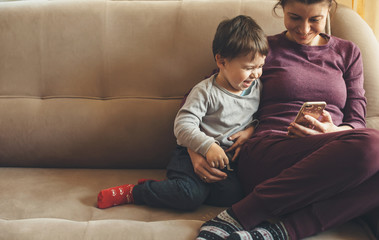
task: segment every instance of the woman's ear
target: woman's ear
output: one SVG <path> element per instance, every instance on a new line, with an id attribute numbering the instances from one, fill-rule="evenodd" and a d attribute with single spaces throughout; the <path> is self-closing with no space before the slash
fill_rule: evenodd
<path id="1" fill-rule="evenodd" d="M 219 69 L 223 68 L 225 65 L 225 58 L 223 58 L 220 54 L 216 54 L 215 57 L 216 63 Z"/>

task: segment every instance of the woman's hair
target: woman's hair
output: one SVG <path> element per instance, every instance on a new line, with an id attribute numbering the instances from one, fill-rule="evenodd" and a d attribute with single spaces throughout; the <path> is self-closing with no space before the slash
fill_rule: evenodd
<path id="1" fill-rule="evenodd" d="M 309 5 L 312 4 L 320 3 L 324 3 L 328 4 L 329 8 L 332 8 L 333 5 L 337 6 L 337 1 L 335 0 L 278 0 L 278 3 L 276 3 L 273 9 L 273 11 L 276 15 L 276 10 L 280 5 L 283 9 L 287 3 L 292 2 L 297 2 Z"/>
<path id="2" fill-rule="evenodd" d="M 218 54 L 224 58 L 228 58 L 232 59 L 239 56 L 245 56 L 253 52 L 253 58 L 258 53 L 264 56 L 268 55 L 269 48 L 266 36 L 261 28 L 250 16 L 240 15 L 234 18 L 222 21 L 219 25 L 216 31 L 213 42 L 212 47 L 214 57 Z"/>

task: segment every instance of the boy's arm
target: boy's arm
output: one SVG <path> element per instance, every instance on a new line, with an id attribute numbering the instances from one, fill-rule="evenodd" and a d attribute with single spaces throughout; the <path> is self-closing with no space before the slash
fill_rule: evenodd
<path id="1" fill-rule="evenodd" d="M 177 143 L 182 146 L 189 148 L 205 157 L 211 167 L 224 168 L 229 162 L 228 158 L 223 150 L 215 139 L 205 134 L 201 129 L 201 123 L 204 117 L 212 107 L 212 103 L 209 96 L 209 90 L 206 80 L 194 87 L 188 96 L 185 103 L 179 111 L 175 120 L 174 132 L 177 139 Z"/>
<path id="2" fill-rule="evenodd" d="M 185 103 L 180 110 L 179 110 L 175 119 L 174 128 L 174 133 L 177 139 L 177 143 L 182 146 L 189 148 L 205 157 L 212 144 L 217 142 L 213 137 L 207 136 L 200 128 L 201 121 L 206 114 L 208 109 L 209 103 L 208 94 L 207 90 L 203 87 L 199 87 L 198 83 L 191 91 L 187 98 Z"/>

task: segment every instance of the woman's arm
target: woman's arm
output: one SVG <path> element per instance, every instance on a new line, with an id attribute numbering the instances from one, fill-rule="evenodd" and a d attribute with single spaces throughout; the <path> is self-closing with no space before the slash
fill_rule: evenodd
<path id="1" fill-rule="evenodd" d="M 347 95 L 346 102 L 345 106 L 343 110 L 344 117 L 341 125 L 349 125 L 353 128 L 366 128 L 365 116 L 366 118 L 366 109 L 367 101 L 365 97 L 365 91 L 363 87 L 364 83 L 363 67 L 363 63 L 360 50 L 356 45 L 352 44 L 352 49 L 350 54 L 346 56 L 346 64 L 345 71 L 343 75 L 346 85 Z"/>

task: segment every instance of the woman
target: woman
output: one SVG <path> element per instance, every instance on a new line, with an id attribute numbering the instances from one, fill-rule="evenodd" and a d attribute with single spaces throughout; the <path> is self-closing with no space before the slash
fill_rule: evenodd
<path id="1" fill-rule="evenodd" d="M 379 184 L 379 131 L 365 128 L 366 101 L 363 88 L 363 66 L 360 52 L 357 46 L 348 41 L 323 34 L 327 16 L 335 0 L 280 0 L 275 7 L 283 8 L 285 26 L 287 31 L 269 38 L 270 52 L 266 59 L 262 75 L 263 91 L 258 118 L 261 122 L 253 137 L 241 148 L 238 171 L 241 182 L 247 196 L 243 199 L 211 220 L 202 225 L 198 239 L 299 239 L 315 234 L 359 216 L 379 206 L 379 194 L 376 189 Z M 308 128 L 292 122 L 301 106 L 305 101 L 324 101 L 328 104 L 319 121 L 309 115 L 307 119 L 314 127 Z M 219 172 L 209 167 L 199 158 L 193 156 L 195 172 L 200 176 L 204 176 L 210 181 L 216 181 L 222 177 Z"/>

